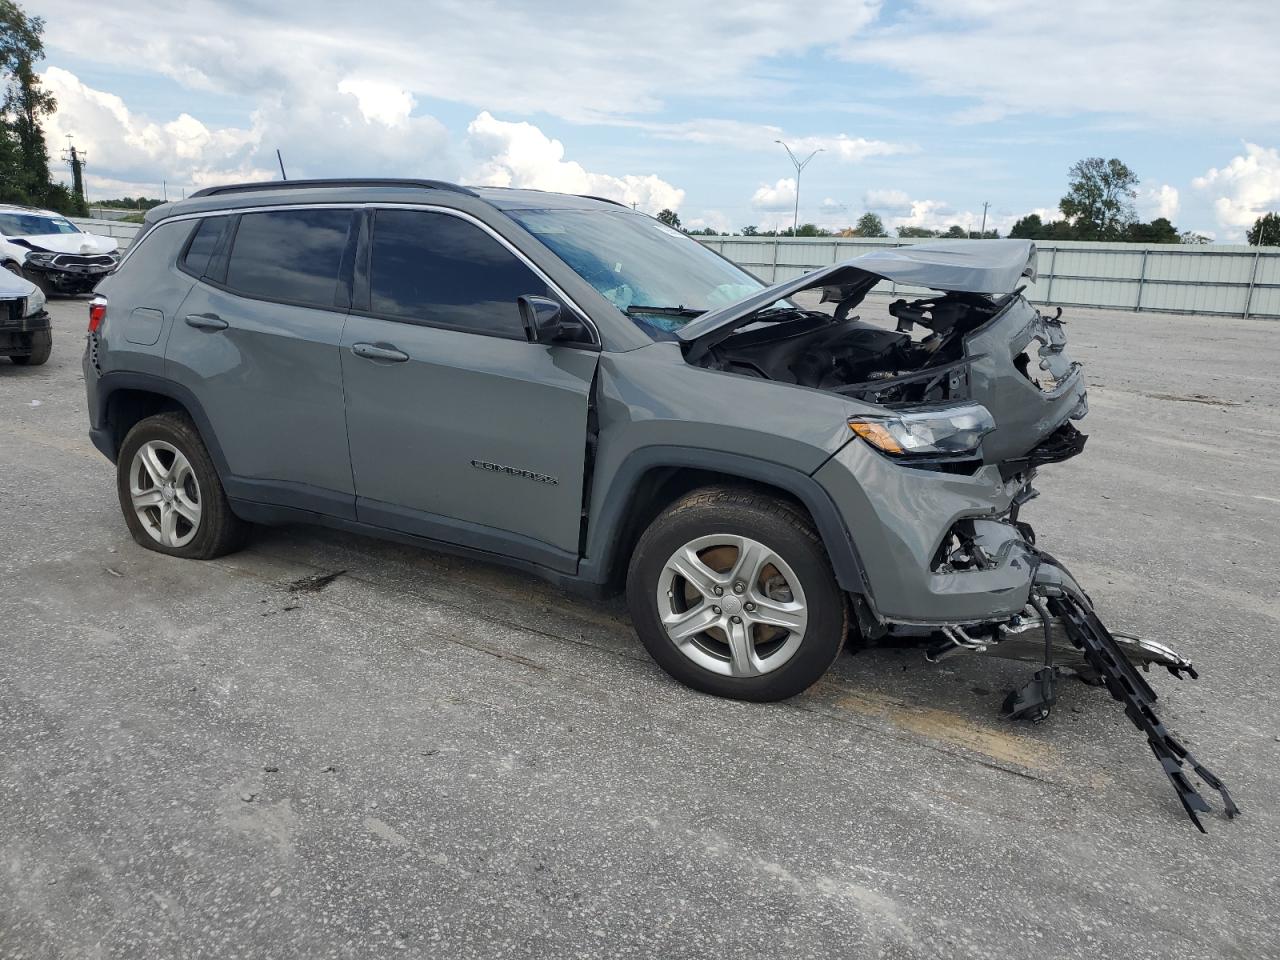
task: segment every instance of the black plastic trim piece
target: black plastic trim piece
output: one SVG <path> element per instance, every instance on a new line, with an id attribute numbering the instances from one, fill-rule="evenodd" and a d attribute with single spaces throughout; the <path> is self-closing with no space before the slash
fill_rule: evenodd
<path id="1" fill-rule="evenodd" d="M 473 197 L 480 197 L 475 191 L 460 185 L 445 181 L 426 179 L 376 178 L 339 178 L 335 179 L 306 179 L 287 181 L 250 182 L 210 187 L 194 192 L 188 199 L 231 194 L 283 190 L 326 188 L 375 188 L 379 187 L 433 189 L 457 193 Z"/>
<path id="2" fill-rule="evenodd" d="M 90 409 L 91 436 L 96 446 L 114 463 L 118 452 L 107 417 L 111 396 L 122 390 L 137 390 L 163 396 L 178 402 L 185 408 L 195 423 L 221 479 L 229 476 L 227 462 L 206 413 L 194 394 L 188 388 L 171 380 L 151 374 L 131 372 L 111 371 L 104 374 L 98 379 L 96 409 Z M 106 432 L 109 452 L 99 444 L 97 436 L 98 431 Z"/>
<path id="3" fill-rule="evenodd" d="M 825 546 L 839 586 L 847 592 L 871 596 L 856 548 L 838 509 L 825 489 L 809 475 L 793 468 L 742 455 L 689 447 L 659 445 L 640 448 L 626 458 L 610 480 L 606 500 L 598 515 L 589 519 L 588 548 L 577 570 L 582 578 L 593 583 L 606 583 L 617 559 L 619 544 L 618 532 L 631 509 L 641 478 L 651 470 L 662 468 L 683 468 L 702 469 L 775 486 L 795 496 L 809 511 Z"/>

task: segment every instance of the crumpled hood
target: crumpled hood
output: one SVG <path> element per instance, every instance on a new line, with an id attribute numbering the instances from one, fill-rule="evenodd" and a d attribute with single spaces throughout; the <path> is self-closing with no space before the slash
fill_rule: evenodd
<path id="1" fill-rule="evenodd" d="M 687 345 L 717 331 L 720 339 L 762 309 L 799 292 L 818 287 L 844 287 L 844 295 L 860 292 L 863 296 L 882 280 L 943 291 L 1002 295 L 1015 289 L 1025 279 L 1036 279 L 1036 245 L 1029 240 L 1001 239 L 997 240 L 958 240 L 881 249 L 772 285 L 748 297 L 704 314 L 678 331 L 677 336 Z"/>
<path id="2" fill-rule="evenodd" d="M 119 243 L 113 238 L 84 233 L 67 233 L 63 234 L 33 235 L 19 238 L 13 238 L 11 242 L 30 247 L 32 250 L 59 253 L 86 255 L 98 255 L 116 252 Z"/>

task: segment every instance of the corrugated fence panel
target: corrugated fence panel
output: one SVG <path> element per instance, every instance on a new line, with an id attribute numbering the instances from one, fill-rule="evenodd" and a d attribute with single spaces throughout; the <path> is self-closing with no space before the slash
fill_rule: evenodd
<path id="1" fill-rule="evenodd" d="M 1047 242 L 1038 244 L 1038 281 L 1027 284 L 1027 297 L 1037 302 L 1113 308 L 1280 318 L 1280 247 L 1255 248 L 1241 245 L 1150 245 L 1113 243 Z M 924 241 L 864 238 L 799 238 L 707 237 L 705 243 L 768 282 L 787 279 L 885 246 L 899 246 Z M 930 293 L 880 283 L 872 294 L 898 296 L 926 296 Z"/>

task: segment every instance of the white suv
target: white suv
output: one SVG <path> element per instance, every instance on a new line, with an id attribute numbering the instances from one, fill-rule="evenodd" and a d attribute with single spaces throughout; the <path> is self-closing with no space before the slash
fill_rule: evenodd
<path id="1" fill-rule="evenodd" d="M 73 294 L 90 292 L 101 278 L 111 271 L 119 262 L 118 243 L 112 238 L 86 233 L 65 217 L 52 211 L 12 205 L 0 205 L 0 264 L 10 271 L 35 283 L 46 293 Z"/>

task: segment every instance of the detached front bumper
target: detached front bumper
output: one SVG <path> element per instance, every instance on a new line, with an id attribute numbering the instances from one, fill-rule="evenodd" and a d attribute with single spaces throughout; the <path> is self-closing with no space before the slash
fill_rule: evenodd
<path id="1" fill-rule="evenodd" d="M 48 292 L 70 295 L 91 292 L 97 284 L 113 270 L 117 260 L 107 263 L 65 263 L 59 262 L 48 264 L 34 263 L 28 260 L 23 269 L 28 278 L 37 283 Z M 59 261 L 68 258 L 60 256 Z"/>

